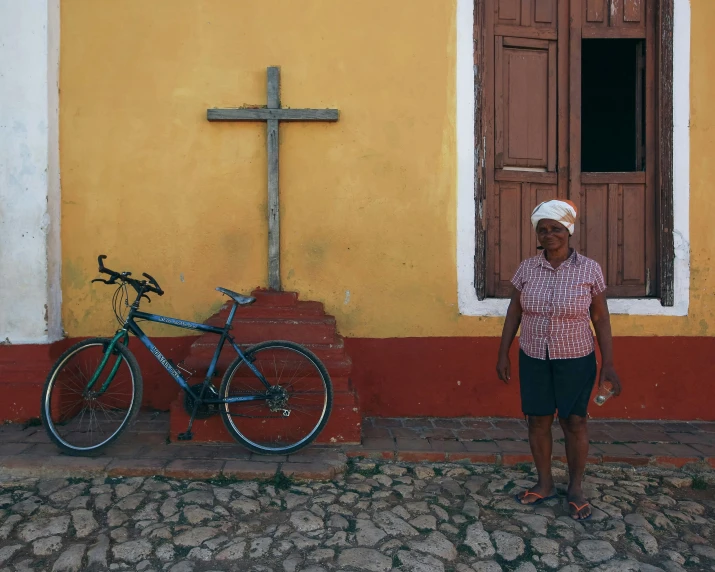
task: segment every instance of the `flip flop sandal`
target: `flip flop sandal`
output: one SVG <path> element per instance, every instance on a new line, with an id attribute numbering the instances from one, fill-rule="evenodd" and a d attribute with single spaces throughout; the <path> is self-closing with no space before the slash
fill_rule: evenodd
<path id="1" fill-rule="evenodd" d="M 593 514 L 592 512 L 586 517 L 582 518 L 578 517 L 578 515 L 585 507 L 590 506 L 590 503 L 586 502 L 586 503 L 579 507 L 576 503 L 572 502 L 569 502 L 569 505 L 571 505 L 575 507 L 576 511 L 575 515 L 578 518 L 574 518 L 574 515 L 570 515 L 572 519 L 578 521 L 585 521 L 591 519 L 591 518 Z"/>
<path id="2" fill-rule="evenodd" d="M 546 501 L 557 497 L 556 494 L 546 497 L 534 492 L 528 491 L 520 498 L 518 494 L 513 498 L 520 504 L 526 506 L 536 506 Z M 529 503 L 521 502 L 525 499 L 530 496 L 536 496 L 538 500 Z"/>

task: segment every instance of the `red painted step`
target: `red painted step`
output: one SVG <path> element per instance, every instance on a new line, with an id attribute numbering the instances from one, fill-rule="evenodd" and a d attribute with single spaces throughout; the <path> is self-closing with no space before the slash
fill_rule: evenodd
<path id="1" fill-rule="evenodd" d="M 274 307 L 261 305 L 257 302 L 249 306 L 243 306 L 238 308 L 235 315 L 235 319 L 255 318 L 262 319 L 275 319 L 298 320 L 305 318 L 319 318 L 325 316 L 323 304 L 318 302 L 302 302 L 302 301 L 292 306 L 282 306 Z M 206 321 L 207 324 L 218 327 L 224 327 L 229 314 L 232 303 L 230 299 L 221 309 L 218 313 L 213 316 Z"/>
<path id="2" fill-rule="evenodd" d="M 352 361 L 345 353 L 343 348 L 336 350 L 324 350 L 314 345 L 304 345 L 313 352 L 328 370 L 331 377 L 349 376 L 352 369 Z M 188 369 L 196 372 L 191 382 L 202 382 L 215 351 L 215 339 L 212 344 L 197 340 L 191 349 L 191 353 L 184 361 L 183 365 Z M 218 361 L 215 377 L 221 379 L 229 365 L 238 357 L 232 347 L 224 347 Z"/>
<path id="3" fill-rule="evenodd" d="M 244 344 L 253 344 L 261 341 L 274 339 L 281 340 L 289 340 L 303 344 L 329 344 L 335 341 L 336 323 L 333 317 L 288 319 L 282 318 L 237 318 L 233 320 L 233 327 L 232 334 L 234 338 Z"/>
<path id="4" fill-rule="evenodd" d="M 292 292 L 278 291 L 260 288 L 258 288 L 252 291 L 251 296 L 256 297 L 256 305 L 278 307 L 293 306 L 298 303 L 298 292 Z"/>

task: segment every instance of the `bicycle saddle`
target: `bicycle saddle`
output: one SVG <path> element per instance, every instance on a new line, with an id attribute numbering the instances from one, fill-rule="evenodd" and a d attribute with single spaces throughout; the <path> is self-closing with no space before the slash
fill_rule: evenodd
<path id="1" fill-rule="evenodd" d="M 230 290 L 221 287 L 217 287 L 216 290 L 228 296 L 234 300 L 237 304 L 242 305 L 249 305 L 256 301 L 256 298 L 242 295 Z"/>

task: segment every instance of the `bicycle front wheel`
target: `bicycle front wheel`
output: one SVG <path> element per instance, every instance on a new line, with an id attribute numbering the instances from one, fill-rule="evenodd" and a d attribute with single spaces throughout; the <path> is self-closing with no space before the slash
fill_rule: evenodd
<path id="1" fill-rule="evenodd" d="M 100 365 L 112 340 L 105 338 L 93 338 L 81 342 L 68 349 L 57 361 L 48 375 L 42 395 L 41 413 L 43 424 L 51 440 L 65 453 L 72 455 L 95 455 L 117 438 L 132 422 L 141 404 L 142 396 L 142 380 L 138 364 L 129 350 L 120 343 L 116 344 L 104 368 L 92 387 L 88 389 L 88 383 Z M 106 382 L 115 367 L 117 372 L 104 389 Z"/>
<path id="2" fill-rule="evenodd" d="M 239 358 L 232 363 L 225 373 L 219 393 L 221 399 L 242 398 L 254 398 L 250 400 L 221 404 L 221 413 L 225 426 L 234 438 L 252 451 L 261 454 L 290 454 L 306 446 L 316 438 L 327 422 L 332 406 L 332 386 L 326 368 L 313 353 L 296 343 L 285 341 L 269 341 L 252 346 L 245 354 L 246 360 Z M 247 361 L 260 371 L 270 386 L 266 387 L 248 365 Z"/>

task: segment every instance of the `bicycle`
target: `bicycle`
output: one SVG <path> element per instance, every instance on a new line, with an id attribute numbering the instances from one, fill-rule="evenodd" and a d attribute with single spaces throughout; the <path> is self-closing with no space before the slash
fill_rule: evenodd
<path id="1" fill-rule="evenodd" d="M 65 453 L 72 455 L 97 455 L 133 423 L 141 404 L 143 385 L 139 364 L 127 346 L 132 333 L 149 351 L 185 393 L 184 406 L 191 414 L 187 431 L 178 435 L 179 440 L 191 440 L 194 420 L 220 413 L 225 426 L 234 439 L 252 451 L 261 454 L 290 454 L 310 444 L 319 434 L 327 422 L 332 408 L 332 385 L 326 367 L 309 349 L 289 341 L 265 341 L 242 350 L 230 333 L 237 308 L 252 304 L 256 299 L 220 287 L 215 289 L 233 300 L 225 327 L 219 327 L 142 312 L 139 307 L 143 297 L 150 301 L 148 293 L 164 296 L 164 292 L 152 275 L 143 273 L 144 280 L 133 279 L 130 272 L 116 272 L 104 266 L 105 255 L 99 255 L 99 273 L 109 275 L 110 279 L 97 278 L 91 281 L 118 286 L 112 300 L 113 311 L 121 327 L 112 338 L 92 338 L 77 343 L 64 352 L 50 370 L 43 390 L 41 408 L 42 421 L 51 440 Z M 191 387 L 182 373 L 192 373 L 164 357 L 136 322 L 147 321 L 220 335 L 204 381 Z M 221 351 L 227 341 L 238 355 L 226 370 L 218 391 L 212 382 Z M 136 299 L 129 305 L 129 285 L 136 291 Z M 78 403 L 71 402 L 77 396 Z"/>

